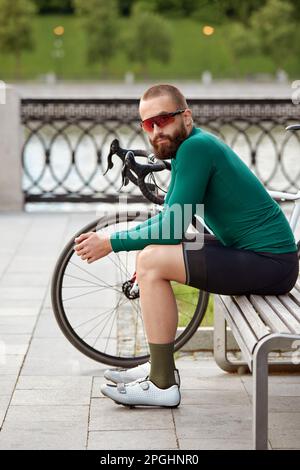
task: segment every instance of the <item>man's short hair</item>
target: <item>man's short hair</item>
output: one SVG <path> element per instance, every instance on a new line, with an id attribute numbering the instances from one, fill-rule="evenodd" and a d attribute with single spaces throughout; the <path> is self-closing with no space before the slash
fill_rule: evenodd
<path id="1" fill-rule="evenodd" d="M 141 100 L 146 100 L 157 97 L 165 95 L 169 95 L 175 104 L 178 109 L 184 109 L 189 108 L 187 104 L 186 99 L 183 95 L 179 90 L 179 89 L 172 85 L 166 84 L 158 84 L 153 86 L 146 90 L 142 96 Z"/>

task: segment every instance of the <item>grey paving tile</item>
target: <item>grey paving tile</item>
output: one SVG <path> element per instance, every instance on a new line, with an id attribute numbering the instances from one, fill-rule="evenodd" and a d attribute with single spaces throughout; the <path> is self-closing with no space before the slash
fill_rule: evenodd
<path id="1" fill-rule="evenodd" d="M 6 286 L 0 285 L 0 302 L 2 303 L 3 300 L 12 300 L 16 299 L 23 300 L 42 300 L 45 294 L 45 288 L 42 286 L 37 287 L 27 286 L 22 287 L 16 286 Z"/>
<path id="2" fill-rule="evenodd" d="M 42 299 L 20 299 L 16 298 L 14 299 L 3 299 L 1 302 L 1 309 L 8 309 L 6 308 L 13 309 L 18 309 L 18 308 L 22 309 L 26 308 L 27 309 L 38 309 L 41 307 L 42 303 Z"/>
<path id="3" fill-rule="evenodd" d="M 85 428 L 84 426 L 74 429 L 73 423 L 60 423 L 59 425 L 55 425 L 47 423 L 42 426 L 38 425 L 29 430 L 23 430 L 19 431 L 13 430 L 4 430 L 0 435 L 0 450 L 86 450 L 86 441 Z"/>
<path id="4" fill-rule="evenodd" d="M 63 337 L 61 338 L 33 338 L 24 365 L 22 372 L 23 375 L 68 375 L 82 375 L 97 376 L 98 374 L 102 375 L 105 369 L 104 365 L 90 359 L 75 349 L 68 340 Z"/>
<path id="5" fill-rule="evenodd" d="M 29 255 L 16 255 L 10 264 L 7 270 L 8 273 L 17 272 L 21 272 L 25 273 L 30 272 L 36 272 L 49 273 L 53 271 L 55 259 L 56 258 L 47 256 L 38 256 L 34 257 Z"/>
<path id="6" fill-rule="evenodd" d="M 91 392 L 92 381 L 92 377 L 60 377 L 56 378 L 48 377 L 23 377 L 21 376 L 19 380 L 11 402 L 11 406 L 20 405 L 89 405 Z"/>
<path id="7" fill-rule="evenodd" d="M 178 440 L 179 444 L 179 449 L 184 450 L 252 450 L 252 444 L 251 439 L 243 441 L 240 441 L 236 439 L 232 440 L 226 439 L 216 439 L 194 438 L 184 438 Z"/>
<path id="8" fill-rule="evenodd" d="M 34 306 L 23 307 L 22 305 L 18 306 L 13 306 L 15 305 L 4 307 L 1 304 L 0 309 L 0 320 L 1 322 L 1 317 L 6 316 L 10 317 L 29 316 L 35 316 L 35 317 L 39 314 L 40 310 L 40 305 L 34 307 Z"/>
<path id="9" fill-rule="evenodd" d="M 10 395 L 0 395 L 0 429 L 1 429 L 6 413 L 10 402 Z M 0 435 L 1 435 L 1 431 L 0 430 Z"/>
<path id="10" fill-rule="evenodd" d="M 5 355 L 24 355 L 26 354 L 31 337 L 30 335 L 18 334 L 0 334 L 0 350 L 0 354 Z M 0 323 L 1 325 L 1 320 Z"/>
<path id="11" fill-rule="evenodd" d="M 0 315 L 0 330 L 3 335 L 14 334 L 18 334 L 27 335 L 32 333 L 34 326 L 36 322 L 36 316 L 30 316 L 24 315 L 18 316 Z"/>
<path id="12" fill-rule="evenodd" d="M 118 405 L 108 398 L 103 399 L 92 399 L 91 405 L 90 416 L 89 430 L 93 431 L 132 430 L 171 429 L 175 428 L 174 427 L 171 410 L 167 409 L 149 408 L 138 407 L 131 409 Z"/>
<path id="13" fill-rule="evenodd" d="M 41 313 L 36 325 L 34 337 L 37 338 L 64 338 L 63 334 L 56 320 L 52 309 L 44 308 Z"/>
<path id="14" fill-rule="evenodd" d="M 0 356 L 0 378 L 1 376 L 12 375 L 16 375 L 18 374 L 24 360 L 24 356 L 22 355 L 8 355 L 4 356 L 4 358 Z"/>
<path id="15" fill-rule="evenodd" d="M 249 406 L 250 402 L 249 398 L 246 393 L 228 390 L 219 389 L 218 391 L 212 390 L 195 390 L 183 389 L 181 392 L 181 403 L 185 405 L 202 405 L 223 406 L 226 408 L 231 406 L 240 405 Z"/>
<path id="16" fill-rule="evenodd" d="M 12 272 L 6 273 L 2 276 L 0 283 L 1 287 L 45 287 L 49 284 L 50 277 L 48 273 L 34 273 L 30 272 L 25 274 L 21 272 Z"/>
<path id="17" fill-rule="evenodd" d="M 182 405 L 173 412 L 177 435 L 179 439 L 186 438 L 190 439 L 197 435 L 199 439 L 203 438 L 208 439 L 219 439 L 221 435 L 223 439 L 235 439 L 248 441 L 251 437 L 252 423 L 251 407 L 235 405 L 225 408 L 224 406 L 200 405 L 191 406 L 187 405 Z"/>
<path id="18" fill-rule="evenodd" d="M 16 384 L 16 380 L 17 380 L 16 376 L 12 375 L 0 375 L 0 396 L 11 395 L 13 391 Z"/>
<path id="19" fill-rule="evenodd" d="M 83 389 L 90 390 L 93 378 L 84 376 L 34 376 L 20 375 L 16 387 L 17 390 L 55 390 L 60 389 L 79 388 Z"/>
<path id="20" fill-rule="evenodd" d="M 102 376 L 94 377 L 93 381 L 92 392 L 92 398 L 105 398 L 100 391 L 101 386 L 106 383 L 110 383 L 112 382 L 108 382 L 103 376 L 103 373 Z M 103 372 L 104 374 L 104 371 Z"/>
<path id="21" fill-rule="evenodd" d="M 103 450 L 101 449 L 110 450 L 127 450 L 144 449 L 148 450 L 163 449 L 177 449 L 176 437 L 173 430 L 149 429 L 145 429 L 142 433 L 138 430 L 130 430 L 125 433 L 121 430 L 117 431 L 95 431 L 89 432 L 88 445 L 88 450 Z"/>
<path id="22" fill-rule="evenodd" d="M 243 392 L 244 390 L 243 384 L 238 376 L 219 376 L 215 377 L 213 376 L 209 377 L 197 376 L 195 373 L 195 376 L 185 378 L 181 376 L 181 389 L 212 390 L 233 390 Z"/>
<path id="23" fill-rule="evenodd" d="M 269 413 L 269 438 L 273 448 L 282 449 L 300 449 L 300 410 L 296 410 L 299 412 L 283 413 Z"/>
<path id="24" fill-rule="evenodd" d="M 191 377 L 205 377 L 207 378 L 212 377 L 217 378 L 222 377 L 226 378 L 229 377 L 227 373 L 218 368 L 208 367 L 191 367 L 187 368 L 187 367 L 182 368 L 180 363 L 177 360 L 176 367 L 179 369 L 181 377 L 189 379 Z"/>
<path id="25" fill-rule="evenodd" d="M 269 397 L 274 396 L 296 396 L 294 397 L 300 396 L 300 381 L 298 381 L 298 383 L 293 382 L 287 383 L 280 382 L 276 383 L 272 383 L 270 380 L 269 385 L 269 389 L 268 391 Z M 252 396 L 252 383 L 248 382 L 244 384 L 248 394 Z"/>
<path id="26" fill-rule="evenodd" d="M 47 407 L 31 406 L 22 406 L 10 407 L 5 422 L 4 426 L 0 434 L 0 449 L 84 449 L 86 441 L 86 434 L 88 418 L 88 406 Z"/>
<path id="27" fill-rule="evenodd" d="M 285 412 L 283 413 L 289 412 L 291 413 L 296 412 L 300 412 L 300 396 L 270 396 L 269 399 L 269 412 L 274 412 L 278 413 Z"/>
<path id="28" fill-rule="evenodd" d="M 64 424 L 69 425 L 73 424 L 74 428 L 78 427 L 80 429 L 84 428 L 87 429 L 88 423 L 89 405 L 75 405 L 24 405 L 10 406 L 4 423 L 2 432 L 7 431 L 28 431 L 40 428 L 46 429 L 48 425 L 57 426 L 58 427 Z"/>
<path id="29" fill-rule="evenodd" d="M 283 374 L 278 374 L 274 375 L 274 374 L 269 375 L 268 383 L 271 384 L 278 384 L 282 383 L 283 384 L 287 384 L 291 383 L 298 384 L 300 383 L 300 373 L 293 373 L 285 374 L 287 373 Z M 252 380 L 252 375 L 242 375 L 241 378 L 242 382 L 252 385 L 253 379 Z"/>

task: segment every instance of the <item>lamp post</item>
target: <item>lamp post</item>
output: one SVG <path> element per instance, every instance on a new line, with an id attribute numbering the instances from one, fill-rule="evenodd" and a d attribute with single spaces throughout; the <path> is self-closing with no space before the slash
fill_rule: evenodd
<path id="1" fill-rule="evenodd" d="M 202 74 L 202 83 L 205 85 L 209 85 L 212 81 L 212 75 L 210 70 L 205 70 Z M 213 27 L 209 25 L 205 25 L 202 29 L 202 34 L 207 37 L 211 36 L 213 35 L 215 31 L 214 27 Z M 209 64 L 210 66 L 210 61 L 208 58 Z M 208 56 L 209 58 L 209 53 Z"/>
<path id="2" fill-rule="evenodd" d="M 57 78 L 61 78 L 61 74 L 62 68 L 61 69 L 62 59 L 63 59 L 65 54 L 64 49 L 63 39 L 64 31 L 65 33 L 64 27 L 59 25 L 60 26 L 56 26 L 53 30 L 54 37 L 53 48 L 53 56 L 55 63 L 55 71 Z"/>

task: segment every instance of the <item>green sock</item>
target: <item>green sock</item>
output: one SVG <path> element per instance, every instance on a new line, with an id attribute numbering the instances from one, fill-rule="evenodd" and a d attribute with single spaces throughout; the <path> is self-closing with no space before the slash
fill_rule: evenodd
<path id="1" fill-rule="evenodd" d="M 149 378 L 157 387 L 164 389 L 168 388 L 176 383 L 174 375 L 175 364 L 173 355 L 174 351 L 174 342 L 166 344 L 157 344 L 149 343 L 151 368 Z"/>

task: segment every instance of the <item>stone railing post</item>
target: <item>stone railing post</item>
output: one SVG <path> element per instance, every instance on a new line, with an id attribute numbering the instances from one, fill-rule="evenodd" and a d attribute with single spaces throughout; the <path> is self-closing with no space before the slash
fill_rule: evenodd
<path id="1" fill-rule="evenodd" d="M 12 87 L 6 85 L 0 81 L 0 211 L 19 211 L 24 209 L 24 200 L 22 188 L 22 164 L 21 159 L 22 137 L 22 130 L 20 118 L 20 98 L 16 90 Z"/>

